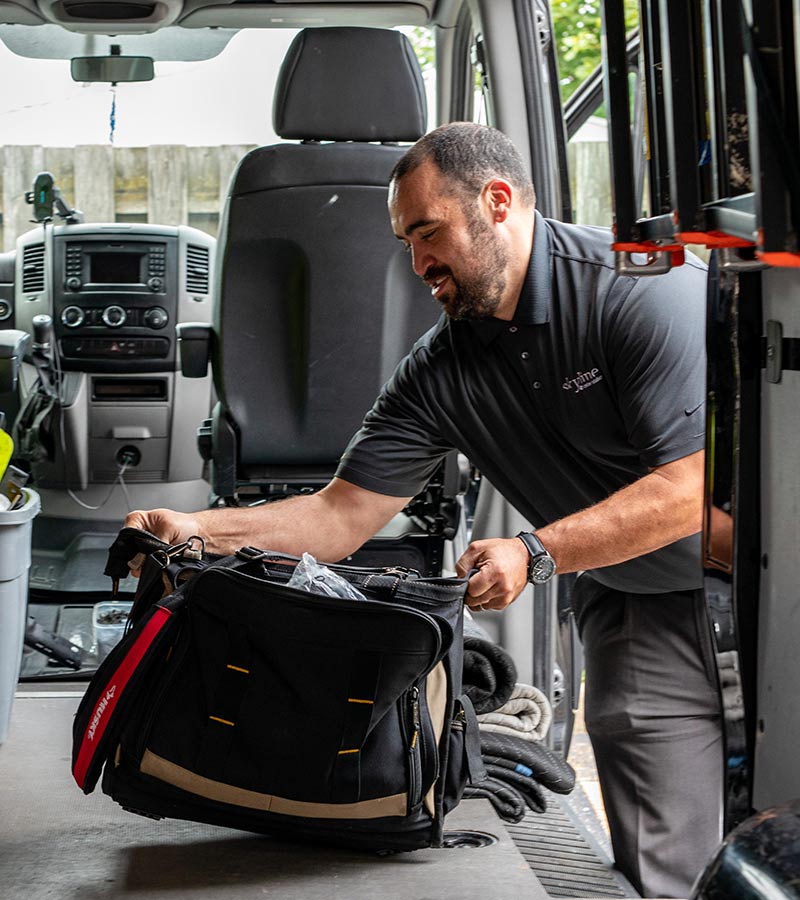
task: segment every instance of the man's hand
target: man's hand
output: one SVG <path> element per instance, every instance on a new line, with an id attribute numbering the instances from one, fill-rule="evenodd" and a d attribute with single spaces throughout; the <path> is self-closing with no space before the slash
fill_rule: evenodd
<path id="1" fill-rule="evenodd" d="M 146 511 L 137 510 L 129 513 L 125 518 L 124 525 L 144 530 L 169 544 L 177 544 L 185 541 L 192 535 L 204 536 L 199 516 L 195 514 L 188 514 L 162 508 Z"/>
<path id="2" fill-rule="evenodd" d="M 529 555 L 527 548 L 519 538 L 482 540 L 471 543 L 455 566 L 460 577 L 465 577 L 473 569 L 480 570 L 470 580 L 466 600 L 471 609 L 483 610 L 487 609 L 502 610 L 512 603 L 526 586 Z"/>

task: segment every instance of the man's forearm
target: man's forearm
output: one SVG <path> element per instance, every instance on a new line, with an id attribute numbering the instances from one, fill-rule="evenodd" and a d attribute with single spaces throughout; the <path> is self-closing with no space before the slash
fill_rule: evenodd
<path id="1" fill-rule="evenodd" d="M 566 573 L 609 566 L 640 556 L 699 531 L 702 524 L 704 470 L 704 454 L 699 452 L 662 466 L 593 506 L 561 519 L 537 530 L 537 535 L 554 558 L 559 572 Z M 503 609 L 519 595 L 527 582 L 528 549 L 515 537 L 472 542 L 457 564 L 457 571 L 463 576 L 476 567 L 480 571 L 471 578 L 468 598 L 471 607 L 481 609 Z"/>
<path id="2" fill-rule="evenodd" d="M 229 554 L 246 545 L 298 555 L 307 551 L 322 561 L 337 561 L 357 549 L 405 506 L 409 499 L 379 495 L 336 478 L 318 493 L 299 496 L 254 507 L 210 509 L 188 514 L 166 509 L 131 512 L 124 524 L 147 530 L 169 543 L 182 542 L 194 533 L 202 537 L 209 552 Z"/>
<path id="3" fill-rule="evenodd" d="M 344 527 L 337 512 L 328 508 L 318 494 L 294 497 L 250 508 L 225 508 L 205 510 L 195 514 L 200 526 L 200 534 L 210 552 L 228 554 L 244 546 L 252 546 L 299 555 L 303 552 L 309 552 L 319 560 L 332 561 L 343 558 L 363 543 L 359 535 L 351 535 L 351 529 Z"/>
<path id="4" fill-rule="evenodd" d="M 612 565 L 643 555 L 699 531 L 702 526 L 703 496 L 703 452 L 654 471 L 597 504 L 539 529 L 536 534 L 556 560 L 559 572 L 566 573 Z"/>

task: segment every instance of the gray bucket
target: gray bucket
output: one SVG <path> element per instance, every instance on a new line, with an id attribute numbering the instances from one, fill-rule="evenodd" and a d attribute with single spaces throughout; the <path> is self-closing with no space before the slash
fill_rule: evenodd
<path id="1" fill-rule="evenodd" d="M 28 577 L 31 560 L 31 542 L 32 520 L 38 514 L 41 505 L 39 495 L 34 491 L 25 489 L 26 503 L 16 510 L 0 509 L 0 743 L 5 742 L 9 729 L 12 706 L 21 663 L 27 614 Z"/>

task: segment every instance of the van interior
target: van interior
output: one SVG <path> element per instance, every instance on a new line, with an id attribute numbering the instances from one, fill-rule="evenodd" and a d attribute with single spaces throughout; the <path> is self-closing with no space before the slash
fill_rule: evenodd
<path id="1" fill-rule="evenodd" d="M 796 415 L 797 249 L 789 240 L 798 197 L 765 176 L 735 180 L 734 163 L 777 144 L 760 95 L 740 58 L 708 56 L 717 94 L 705 102 L 698 87 L 689 114 L 642 74 L 653 60 L 659 3 L 587 2 L 585 17 L 604 15 L 595 69 L 564 103 L 555 17 L 548 0 L 0 0 L 0 213 L 0 413 L 14 446 L 8 474 L 23 502 L 0 514 L 0 556 L 9 562 L 0 595 L 0 675 L 16 688 L 10 731 L 0 742 L 0 892 L 1 896 L 279 898 L 637 897 L 614 867 L 601 812 L 579 784 L 570 796 L 548 795 L 548 809 L 509 826 L 485 800 L 465 800 L 448 820 L 446 848 L 382 857 L 288 844 L 213 826 L 132 816 L 98 794 L 83 798 L 68 776 L 71 719 L 88 681 L 122 632 L 137 581 L 125 577 L 113 599 L 105 569 L 108 549 L 129 510 L 165 507 L 181 510 L 264 504 L 324 486 L 382 383 L 440 313 L 391 231 L 386 211 L 388 175 L 407 147 L 430 129 L 449 120 L 489 123 L 511 136 L 529 167 L 543 216 L 618 228 L 621 266 L 646 276 L 677 262 L 673 210 L 715 206 L 707 222 L 683 222 L 681 242 L 721 256 L 723 297 L 709 331 L 709 388 L 717 402 L 706 506 L 726 512 L 736 553 L 725 559 L 707 545 L 707 595 L 731 639 L 719 649 L 729 693 L 740 691 L 729 715 L 730 829 L 753 812 L 800 797 L 793 749 L 800 738 L 800 718 L 786 697 L 798 624 L 793 536 L 797 510 Z M 345 562 L 448 575 L 469 541 L 531 528 L 465 457 L 454 453 L 401 514 Z M 554 711 L 546 746 L 571 760 L 579 743 L 582 661 L 567 575 L 478 624 L 515 662 L 519 680 L 539 687 Z M 741 99 L 740 119 L 717 120 L 709 143 L 730 153 L 695 199 L 680 195 L 697 163 L 675 155 L 682 131 L 725 103 Z M 796 36 L 785 12 L 745 7 L 765 34 L 782 38 L 781 103 L 794 107 L 788 145 L 797 150 Z M 719 3 L 708 1 L 705 22 L 689 11 L 685 66 L 731 40 Z M 674 17 L 658 48 L 680 72 Z M 762 343 L 783 355 L 761 365 Z M 657 126 L 660 144 L 639 152 Z M 21 664 L 13 636 L 24 625 Z M 715 244 L 708 233 L 737 237 Z"/>

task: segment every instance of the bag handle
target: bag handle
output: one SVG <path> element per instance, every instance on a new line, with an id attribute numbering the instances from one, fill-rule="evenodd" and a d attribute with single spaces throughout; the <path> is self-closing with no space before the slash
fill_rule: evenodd
<path id="1" fill-rule="evenodd" d="M 168 544 L 147 531 L 127 526 L 122 528 L 109 548 L 104 574 L 112 579 L 112 597 L 117 595 L 120 581 L 129 575 L 132 568 L 141 568 L 135 562 L 137 558 L 150 556 L 163 555 L 163 563 L 165 567 L 173 557 L 181 554 L 201 559 L 204 551 L 204 540 L 198 536 L 191 536 L 187 541 L 174 545 Z"/>

